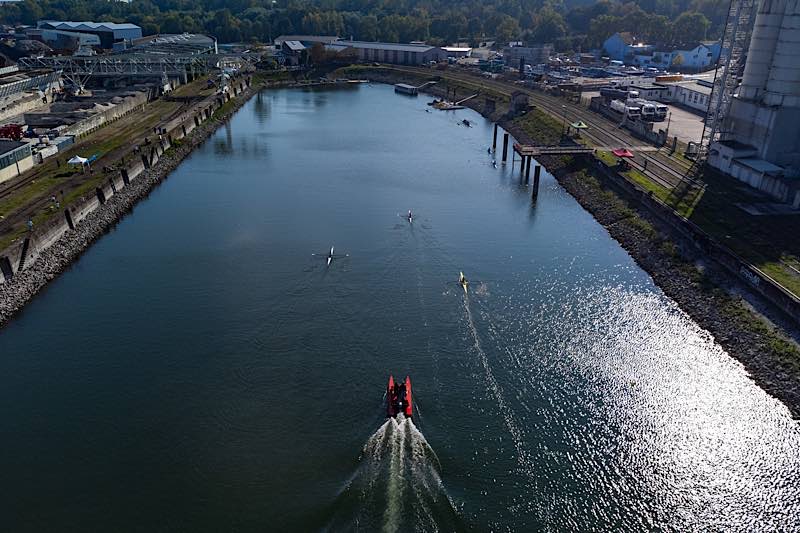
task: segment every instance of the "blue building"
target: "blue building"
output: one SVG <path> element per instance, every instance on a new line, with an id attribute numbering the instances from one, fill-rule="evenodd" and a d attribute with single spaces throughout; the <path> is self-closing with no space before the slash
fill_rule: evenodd
<path id="1" fill-rule="evenodd" d="M 608 38 L 603 44 L 604 53 L 612 60 L 625 61 L 629 61 L 633 56 L 645 54 L 653 50 L 654 46 L 638 42 L 631 32 L 617 32 Z"/>

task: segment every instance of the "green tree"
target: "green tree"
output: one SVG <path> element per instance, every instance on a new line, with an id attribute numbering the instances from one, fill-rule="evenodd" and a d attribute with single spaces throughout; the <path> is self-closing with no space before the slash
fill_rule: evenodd
<path id="1" fill-rule="evenodd" d="M 310 60 L 312 64 L 316 65 L 320 65 L 326 62 L 327 58 L 327 54 L 324 45 L 318 42 L 311 47 L 310 54 Z"/>
<path id="2" fill-rule="evenodd" d="M 164 33 L 168 33 L 172 34 L 181 33 L 184 31 L 183 28 L 182 20 L 177 13 L 172 13 L 166 17 L 160 27 L 160 30 Z"/>
<path id="3" fill-rule="evenodd" d="M 561 15 L 549 6 L 545 6 L 535 17 L 534 26 L 529 35 L 529 39 L 535 43 L 552 43 L 566 35 L 567 31 L 566 23 Z"/>
<path id="4" fill-rule="evenodd" d="M 43 9 L 33 0 L 25 0 L 18 4 L 20 12 L 20 22 L 24 24 L 35 25 L 37 21 L 43 18 Z"/>
<path id="5" fill-rule="evenodd" d="M 673 25 L 673 40 L 680 43 L 688 43 L 705 39 L 707 31 L 711 23 L 703 14 L 695 12 L 686 12 L 677 17 Z"/>
<path id="6" fill-rule="evenodd" d="M 509 42 L 518 38 L 520 34 L 520 27 L 516 20 L 507 15 L 505 15 L 495 30 L 495 37 L 497 41 L 503 44 L 507 44 Z"/>
<path id="7" fill-rule="evenodd" d="M 379 31 L 378 18 L 373 15 L 362 16 L 359 22 L 359 27 L 357 35 L 359 39 L 367 41 L 375 41 L 378 39 Z"/>

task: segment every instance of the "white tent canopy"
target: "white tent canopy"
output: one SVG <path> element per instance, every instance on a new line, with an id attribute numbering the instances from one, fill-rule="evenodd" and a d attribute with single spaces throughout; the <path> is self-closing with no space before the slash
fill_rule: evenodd
<path id="1" fill-rule="evenodd" d="M 88 159 L 77 155 L 68 160 L 68 164 L 83 165 L 87 164 L 88 163 Z"/>

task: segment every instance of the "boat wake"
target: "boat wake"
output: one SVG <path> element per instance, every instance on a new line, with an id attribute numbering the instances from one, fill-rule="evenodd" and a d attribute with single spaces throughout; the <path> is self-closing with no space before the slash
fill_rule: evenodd
<path id="1" fill-rule="evenodd" d="M 521 467 L 529 462 L 529 454 L 525 447 L 522 431 L 515 420 L 511 409 L 505 401 L 503 392 L 495 377 L 487 356 L 482 347 L 480 339 L 470 307 L 468 298 L 464 298 L 464 309 L 468 327 L 473 343 L 473 348 L 479 359 L 480 364 L 484 372 L 488 389 L 496 402 L 505 425 L 510 434 L 517 453 L 517 462 Z"/>
<path id="2" fill-rule="evenodd" d="M 367 441 L 360 456 L 358 468 L 338 499 L 336 516 L 329 525 L 330 530 L 354 530 L 394 532 L 399 531 L 450 531 L 464 529 L 459 525 L 458 514 L 445 490 L 439 473 L 440 465 L 435 453 L 411 419 L 407 419 L 401 414 L 394 418 L 389 418 Z"/>

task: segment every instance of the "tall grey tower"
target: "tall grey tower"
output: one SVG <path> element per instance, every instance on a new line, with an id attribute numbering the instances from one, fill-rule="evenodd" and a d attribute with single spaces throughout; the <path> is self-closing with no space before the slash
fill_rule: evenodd
<path id="1" fill-rule="evenodd" d="M 709 164 L 757 187 L 764 189 L 759 180 L 765 176 L 791 178 L 800 176 L 800 0 L 762 0 L 755 21 L 742 81 L 720 128 L 720 139 L 710 145 L 708 159 Z"/>

